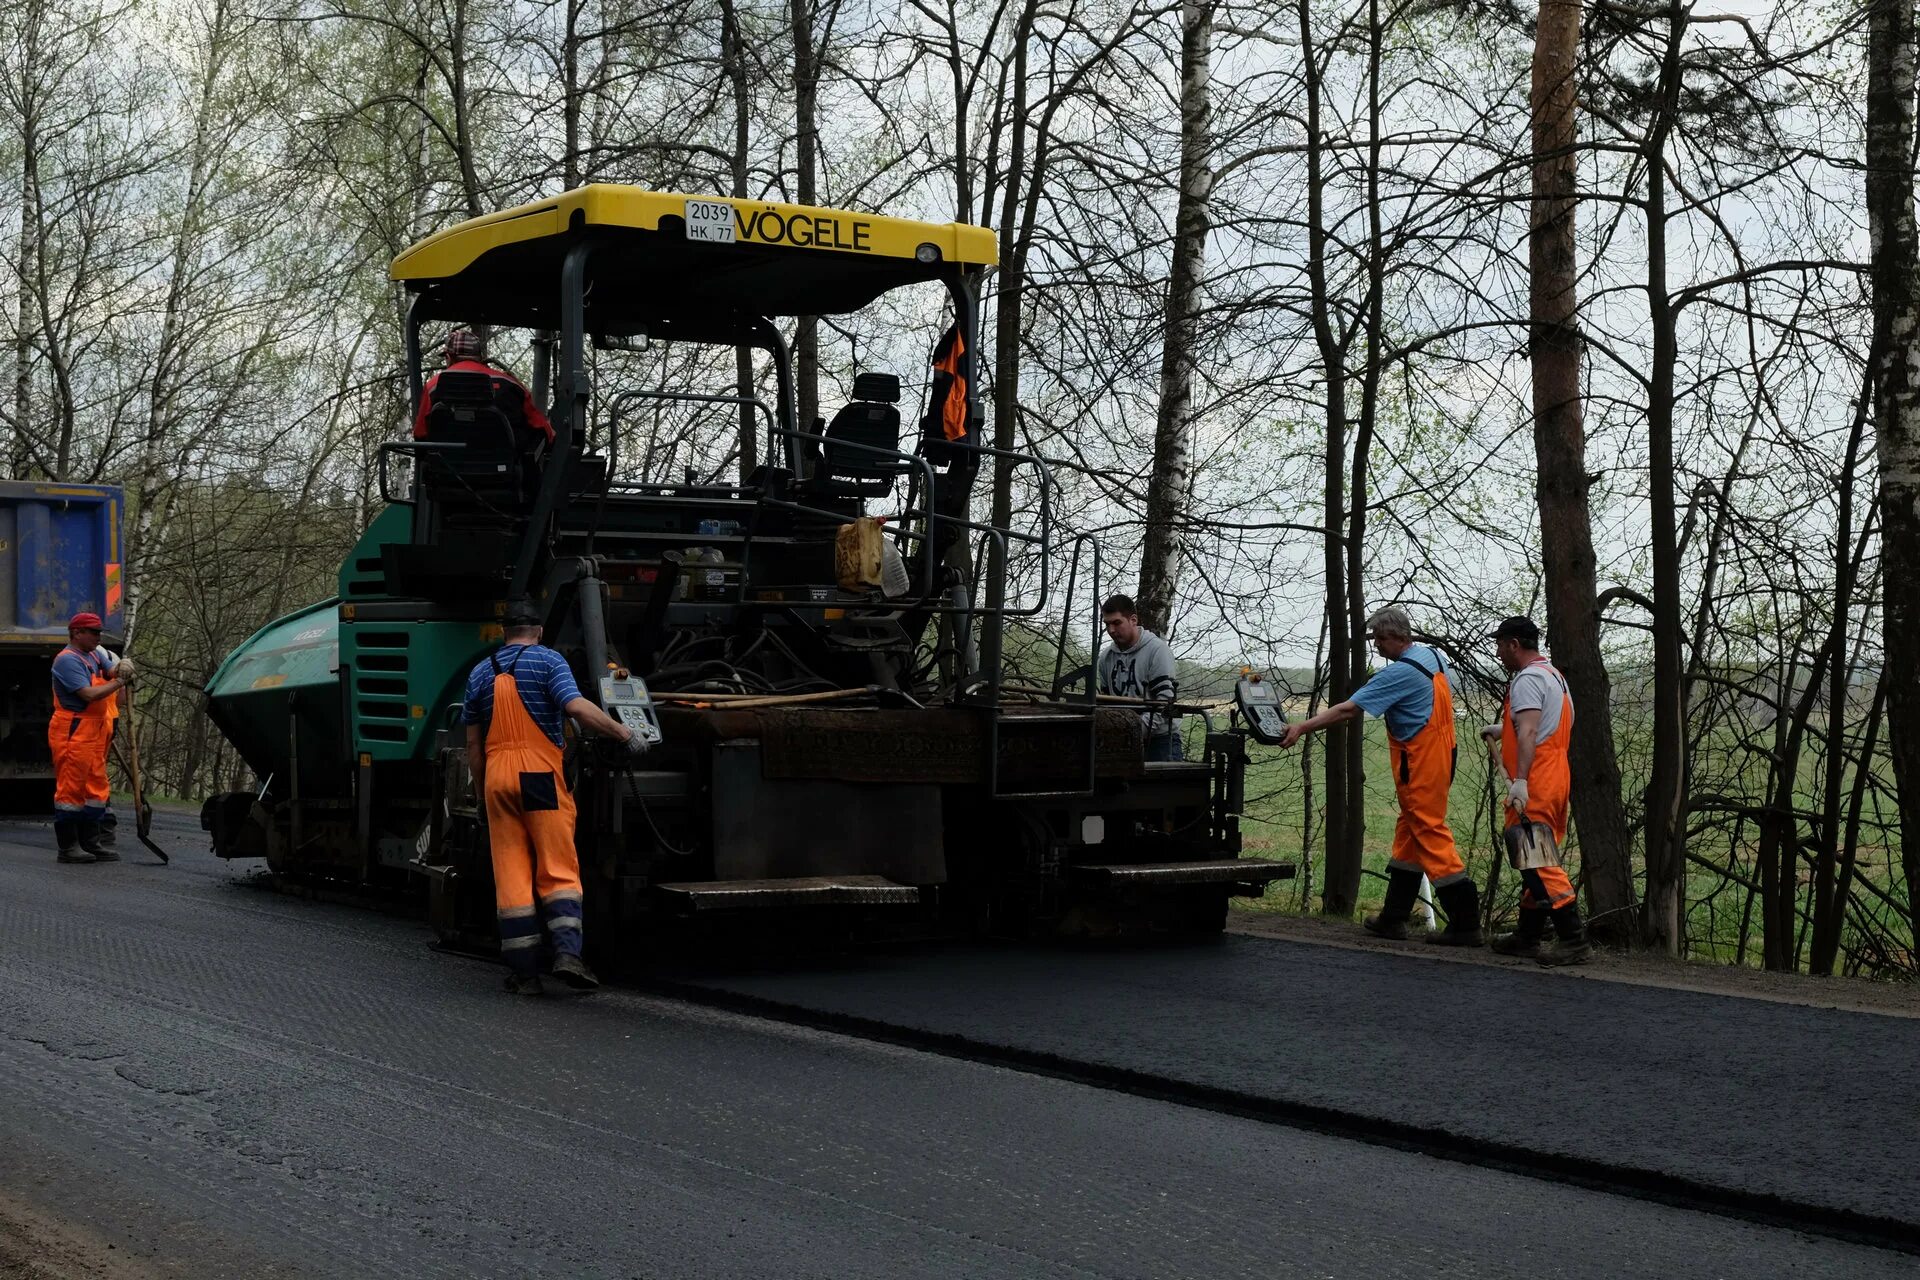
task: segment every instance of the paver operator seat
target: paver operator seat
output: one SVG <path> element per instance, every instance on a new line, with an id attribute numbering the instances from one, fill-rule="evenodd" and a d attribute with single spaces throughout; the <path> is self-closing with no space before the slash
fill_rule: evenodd
<path id="1" fill-rule="evenodd" d="M 883 497 L 908 466 L 892 454 L 899 449 L 900 416 L 897 404 L 901 390 L 897 374 L 865 372 L 854 377 L 853 400 L 840 409 L 825 430 L 822 451 L 822 478 L 835 496 L 862 497 Z"/>
<path id="2" fill-rule="evenodd" d="M 432 442 L 461 445 L 459 449 L 425 453 L 422 479 L 439 491 L 440 500 L 450 514 L 466 509 L 511 511 L 524 501 L 547 441 L 526 421 L 524 393 L 518 385 L 477 372 L 449 370 L 438 375 L 426 419 L 426 439 Z"/>

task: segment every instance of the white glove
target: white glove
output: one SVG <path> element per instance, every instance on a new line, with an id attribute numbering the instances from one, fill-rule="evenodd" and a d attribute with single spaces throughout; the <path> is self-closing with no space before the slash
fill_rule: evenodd
<path id="1" fill-rule="evenodd" d="M 1506 801 L 1508 807 L 1518 810 L 1524 819 L 1529 800 L 1527 779 L 1511 779 L 1508 786 Z"/>
<path id="2" fill-rule="evenodd" d="M 626 750 L 630 755 L 637 756 L 643 755 L 647 751 L 648 744 L 642 735 L 629 729 L 628 736 L 623 743 Z"/>
<path id="3" fill-rule="evenodd" d="M 1483 725 L 1479 731 L 1482 738 L 1490 742 L 1497 742 L 1503 737 L 1503 725 L 1497 722 Z"/>
<path id="4" fill-rule="evenodd" d="M 113 672 L 114 677 L 129 681 L 133 679 L 136 673 L 135 667 L 130 659 L 122 658 L 114 665 Z"/>

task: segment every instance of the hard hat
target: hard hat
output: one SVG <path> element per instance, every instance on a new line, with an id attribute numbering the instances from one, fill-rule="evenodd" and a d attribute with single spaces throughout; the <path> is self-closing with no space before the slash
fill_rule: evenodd
<path id="1" fill-rule="evenodd" d="M 468 329 L 460 328 L 452 330 L 448 335 L 445 344 L 445 353 L 450 360 L 484 360 L 486 356 L 486 342 L 480 335 Z"/>
<path id="2" fill-rule="evenodd" d="M 98 614 L 91 612 L 81 612 L 72 616 L 69 622 L 69 631 L 80 630 L 102 630 L 104 625 L 102 619 Z"/>
<path id="3" fill-rule="evenodd" d="M 502 622 L 507 626 L 544 626 L 544 616 L 529 599 L 519 598 L 507 603 L 502 614 Z"/>

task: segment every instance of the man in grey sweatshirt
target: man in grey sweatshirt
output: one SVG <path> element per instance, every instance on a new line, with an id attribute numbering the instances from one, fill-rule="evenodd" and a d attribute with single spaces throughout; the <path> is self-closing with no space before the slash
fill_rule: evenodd
<path id="1" fill-rule="evenodd" d="M 1100 655 L 1098 665 L 1099 689 L 1103 693 L 1170 704 L 1178 694 L 1174 656 L 1165 641 L 1140 626 L 1134 601 L 1128 595 L 1115 594 L 1103 604 L 1102 616 L 1110 644 Z M 1179 761 L 1185 757 L 1173 717 L 1164 709 L 1142 711 L 1141 719 L 1146 732 L 1145 758 L 1149 761 Z"/>

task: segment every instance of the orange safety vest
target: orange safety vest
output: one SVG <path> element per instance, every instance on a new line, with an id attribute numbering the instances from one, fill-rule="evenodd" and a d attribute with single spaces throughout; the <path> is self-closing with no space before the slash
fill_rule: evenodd
<path id="1" fill-rule="evenodd" d="M 1567 832 L 1570 789 L 1569 745 L 1574 711 L 1564 676 L 1543 658 L 1529 666 L 1543 666 L 1558 684 L 1562 697 L 1561 717 L 1553 732 L 1537 744 L 1527 777 L 1528 803 L 1524 816 L 1527 821 L 1547 824 L 1557 845 L 1564 846 Z M 1510 779 L 1518 774 L 1518 738 L 1511 713 L 1511 683 L 1502 708 L 1502 761 Z M 1519 811 L 1507 807 L 1505 825 L 1517 825 L 1524 817 Z"/>
<path id="2" fill-rule="evenodd" d="M 117 713 L 117 692 L 85 704 L 79 712 L 69 710 L 59 705 L 59 689 L 53 688 L 54 709 L 48 728 L 49 749 L 55 766 L 55 812 L 74 812 L 105 807 L 111 797 L 106 770 L 108 747 Z M 104 661 L 94 653 L 81 652 L 67 645 L 55 659 L 73 652 L 89 670 L 89 686 L 96 687 L 109 682 Z"/>
<path id="3" fill-rule="evenodd" d="M 947 330 L 936 347 L 932 363 L 933 374 L 929 413 L 923 421 L 923 430 L 929 440 L 934 439 L 935 427 L 939 432 L 939 439 L 947 443 L 965 442 L 968 432 L 968 382 L 960 373 L 961 358 L 966 352 L 966 344 L 957 324 Z"/>

